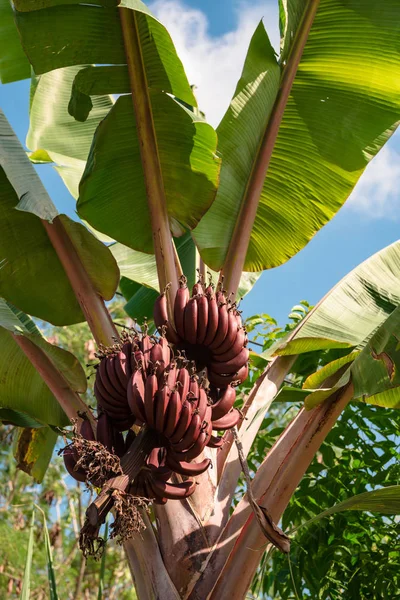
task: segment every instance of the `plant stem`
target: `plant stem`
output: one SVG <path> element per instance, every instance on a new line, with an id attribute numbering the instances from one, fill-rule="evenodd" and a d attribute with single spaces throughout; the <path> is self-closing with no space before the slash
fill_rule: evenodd
<path id="1" fill-rule="evenodd" d="M 221 273 L 224 277 L 224 286 L 228 293 L 236 294 L 245 262 L 247 252 L 260 198 L 284 112 L 292 86 L 315 15 L 319 5 L 319 0 L 309 0 L 304 12 L 302 21 L 298 28 L 287 63 L 283 71 L 280 87 L 263 137 L 260 144 L 258 152 L 246 189 Z"/>
<path id="2" fill-rule="evenodd" d="M 152 228 L 154 248 L 160 289 L 161 292 L 166 288 L 167 284 L 171 284 L 167 293 L 170 318 L 173 323 L 172 313 L 173 301 L 179 285 L 175 264 L 176 258 L 169 223 L 163 178 L 160 163 L 156 136 L 153 119 L 151 103 L 138 29 L 136 11 L 124 8 L 120 8 L 120 16 L 134 109 L 136 120 L 136 126 L 139 142 Z"/>
<path id="3" fill-rule="evenodd" d="M 79 415 L 86 414 L 96 432 L 96 422 L 91 412 L 78 393 L 73 391 L 63 376 L 56 368 L 44 352 L 28 339 L 22 335 L 11 334 L 16 342 L 36 369 L 57 400 L 69 419 L 81 421 L 82 419 Z"/>
<path id="4" fill-rule="evenodd" d="M 252 485 L 252 490 L 259 504 L 269 511 L 274 522 L 279 521 L 290 499 L 321 444 L 352 397 L 354 388 L 350 385 L 311 411 L 302 409 L 281 435 L 269 452 L 255 475 Z M 245 495 L 236 507 L 227 525 L 221 534 L 208 566 L 207 575 L 200 580 L 190 598 L 198 600 L 206 597 L 210 600 L 241 600 L 245 597 L 255 571 L 265 550 L 265 540 Z"/>
<path id="5" fill-rule="evenodd" d="M 124 549 L 135 585 L 137 596 L 141 600 L 180 600 L 180 596 L 172 582 L 164 565 L 158 544 L 151 524 L 146 513 L 143 511 L 142 517 L 146 526 L 145 529 L 131 539 L 124 543 Z"/>
<path id="6" fill-rule="evenodd" d="M 56 217 L 52 223 L 42 219 L 43 225 L 54 248 L 62 264 L 86 319 L 95 339 L 97 343 L 107 346 L 113 345 L 118 335 L 104 301 L 95 289 L 86 271 L 76 250 L 59 217 Z"/>

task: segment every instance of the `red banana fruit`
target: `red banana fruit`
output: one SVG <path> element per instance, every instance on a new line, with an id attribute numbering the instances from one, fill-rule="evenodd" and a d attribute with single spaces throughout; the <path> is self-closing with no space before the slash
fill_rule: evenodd
<path id="1" fill-rule="evenodd" d="M 218 327 L 216 335 L 213 341 L 208 345 L 211 350 L 221 345 L 224 341 L 226 337 L 228 332 L 229 318 L 226 304 L 221 304 L 218 309 Z"/>
<path id="2" fill-rule="evenodd" d="M 238 380 L 237 373 L 230 375 L 221 375 L 215 372 L 208 368 L 208 379 L 211 385 L 220 388 L 224 388 L 234 381 Z"/>
<path id="3" fill-rule="evenodd" d="M 121 432 L 129 430 L 135 422 L 135 417 L 132 415 L 125 419 L 117 420 L 114 418 L 112 418 L 113 425 L 117 430 Z"/>
<path id="4" fill-rule="evenodd" d="M 241 367 L 246 364 L 249 358 L 249 351 L 247 348 L 243 348 L 235 357 L 230 360 L 226 362 L 220 362 L 214 361 L 210 363 L 210 368 L 214 373 L 223 374 L 230 374 L 238 372 Z"/>
<path id="5" fill-rule="evenodd" d="M 161 481 L 167 482 L 172 476 L 172 472 L 170 468 L 166 466 L 156 467 L 151 466 L 150 469 L 151 475 L 158 480 Z"/>
<path id="6" fill-rule="evenodd" d="M 190 379 L 188 395 L 187 399 L 191 404 L 193 408 L 194 409 L 198 407 L 200 396 L 200 390 L 198 381 L 198 377 L 195 375 L 190 378 Z M 183 396 L 182 399 L 184 400 Z"/>
<path id="7" fill-rule="evenodd" d="M 166 384 L 171 391 L 175 386 L 177 379 L 178 373 L 178 369 L 176 363 L 174 361 L 169 364 L 168 370 L 167 368 L 166 373 L 167 377 L 166 380 Z"/>
<path id="8" fill-rule="evenodd" d="M 196 344 L 197 336 L 198 309 L 197 304 L 197 298 L 190 298 L 185 308 L 184 315 L 185 340 L 191 344 Z"/>
<path id="9" fill-rule="evenodd" d="M 197 325 L 197 335 L 196 344 L 202 344 L 206 336 L 207 331 L 208 319 L 208 298 L 203 295 L 198 298 L 197 303 L 198 308 Z"/>
<path id="10" fill-rule="evenodd" d="M 158 447 L 154 447 L 156 448 L 153 448 L 149 455 L 147 459 L 147 465 L 152 466 L 156 468 L 158 468 L 160 464 L 159 457 L 160 448 Z"/>
<path id="11" fill-rule="evenodd" d="M 66 448 L 63 453 L 63 458 L 65 466 L 69 474 L 76 480 L 82 482 L 86 482 L 86 472 L 81 468 L 76 468 L 76 464 L 78 459 L 77 453 L 71 448 Z"/>
<path id="12" fill-rule="evenodd" d="M 161 328 L 167 324 L 168 320 L 167 298 L 165 293 L 161 293 L 158 297 L 155 302 L 153 312 L 154 320 L 157 328 Z"/>
<path id="13" fill-rule="evenodd" d="M 123 399 L 126 395 L 126 389 L 121 384 L 116 372 L 114 356 L 111 355 L 106 358 L 106 369 L 109 381 L 113 387 Z"/>
<path id="14" fill-rule="evenodd" d="M 126 390 L 131 374 L 130 363 L 124 352 L 120 351 L 114 358 L 115 367 L 115 371 L 118 378 L 124 390 Z"/>
<path id="15" fill-rule="evenodd" d="M 179 336 L 168 319 L 167 303 L 167 299 L 165 293 L 162 293 L 157 299 L 154 306 L 154 320 L 157 327 L 162 333 L 164 327 L 165 329 L 165 334 L 167 338 L 171 343 L 176 344 L 182 342 Z"/>
<path id="16" fill-rule="evenodd" d="M 203 344 L 205 346 L 209 346 L 214 339 L 217 332 L 218 326 L 218 320 L 219 314 L 218 305 L 216 300 L 214 296 L 208 299 L 208 317 L 207 332 Z"/>
<path id="17" fill-rule="evenodd" d="M 106 404 L 115 410 L 115 409 L 124 410 L 126 406 L 126 398 L 122 401 L 110 395 L 104 386 L 102 380 L 100 376 L 96 376 L 95 385 L 95 389 L 94 389 L 97 399 L 100 404 Z"/>
<path id="18" fill-rule="evenodd" d="M 159 343 L 154 343 L 151 349 L 150 354 L 150 360 L 152 368 L 156 369 L 156 374 L 158 378 L 162 375 L 167 363 L 165 363 L 163 349 Z"/>
<path id="19" fill-rule="evenodd" d="M 145 368 L 144 367 L 144 358 L 143 353 L 139 347 L 138 345 L 133 351 L 131 355 L 131 369 L 133 373 L 137 370 Z"/>
<path id="20" fill-rule="evenodd" d="M 223 417 L 217 420 L 212 422 L 212 426 L 213 430 L 225 430 L 230 429 L 236 425 L 241 418 L 241 413 L 237 409 L 233 409 Z"/>
<path id="21" fill-rule="evenodd" d="M 147 373 L 149 368 L 149 364 L 151 359 L 150 356 L 151 350 L 153 346 L 153 343 L 149 335 L 143 335 L 142 339 L 141 344 L 143 355 L 143 364 L 145 372 Z"/>
<path id="22" fill-rule="evenodd" d="M 198 463 L 190 463 L 183 461 L 180 462 L 174 458 L 172 451 L 167 453 L 166 463 L 173 471 L 181 475 L 188 476 L 194 476 L 199 475 L 205 472 L 209 467 L 211 463 L 211 460 L 207 458 L 202 461 Z"/>
<path id="23" fill-rule="evenodd" d="M 246 331 L 245 333 L 244 327 L 237 332 L 234 342 L 229 349 L 222 353 L 219 353 L 220 348 L 214 351 L 213 356 L 213 360 L 220 362 L 225 362 L 230 360 L 238 354 L 243 348 L 247 342 Z"/>
<path id="24" fill-rule="evenodd" d="M 121 420 L 129 418 L 131 413 L 128 405 L 123 406 L 125 407 L 112 405 L 107 401 L 102 400 L 98 402 L 103 412 L 107 413 L 112 419 Z"/>
<path id="25" fill-rule="evenodd" d="M 162 358 L 165 367 L 170 363 L 171 357 L 171 352 L 168 341 L 165 337 L 161 337 L 158 345 L 161 347 L 162 351 Z"/>
<path id="26" fill-rule="evenodd" d="M 203 284 L 199 281 L 193 286 L 192 291 L 192 297 L 196 296 L 200 296 L 204 295 L 204 289 Z"/>
<path id="27" fill-rule="evenodd" d="M 186 398 L 190 388 L 190 376 L 188 370 L 185 368 L 180 368 L 178 374 L 176 382 L 179 383 L 178 391 L 183 402 Z"/>
<path id="28" fill-rule="evenodd" d="M 127 373 L 129 376 L 133 373 L 129 372 L 130 368 L 130 357 L 133 350 L 132 347 L 132 343 L 131 341 L 127 341 L 123 343 L 121 351 L 125 356 L 127 360 L 127 365 L 128 373 Z"/>
<path id="29" fill-rule="evenodd" d="M 232 408 L 234 404 L 236 397 L 236 389 L 229 384 L 226 389 L 221 392 L 220 397 L 215 404 L 212 405 L 212 420 L 216 420 L 222 417 L 229 412 Z"/>
<path id="30" fill-rule="evenodd" d="M 178 391 L 174 390 L 171 394 L 168 405 L 167 412 L 165 420 L 164 435 L 168 438 L 172 435 L 178 424 L 182 407 L 181 397 Z"/>
<path id="31" fill-rule="evenodd" d="M 98 370 L 101 381 L 101 383 L 106 390 L 108 394 L 107 395 L 122 403 L 124 403 L 126 400 L 125 394 L 120 394 L 117 390 L 112 384 L 109 377 L 109 371 L 111 371 L 107 364 L 109 359 L 107 357 L 102 359 L 99 365 Z M 102 393 L 101 387 L 99 385 L 100 392 Z M 116 377 L 115 373 L 114 375 L 115 379 Z"/>
<path id="32" fill-rule="evenodd" d="M 247 362 L 245 365 L 243 365 L 235 375 L 235 379 L 236 381 L 240 381 L 241 383 L 245 381 L 248 375 L 249 367 Z"/>
<path id="33" fill-rule="evenodd" d="M 86 419 L 82 421 L 82 422 L 80 430 L 80 433 L 86 440 L 91 441 L 95 441 L 95 438 L 91 423 Z"/>
<path id="34" fill-rule="evenodd" d="M 97 441 L 101 443 L 106 449 L 113 453 L 113 434 L 111 421 L 107 414 L 103 413 L 98 417 L 97 426 Z"/>
<path id="35" fill-rule="evenodd" d="M 220 436 L 215 436 L 211 435 L 207 443 L 207 446 L 211 448 L 218 449 L 222 447 L 224 443 L 224 438 L 223 436 L 219 437 Z"/>
<path id="36" fill-rule="evenodd" d="M 189 291 L 186 284 L 178 288 L 175 298 L 174 303 L 174 319 L 176 331 L 180 338 L 185 339 L 185 335 L 184 316 L 185 308 L 189 299 Z"/>
<path id="37" fill-rule="evenodd" d="M 154 428 L 155 424 L 155 406 L 154 401 L 155 395 L 158 389 L 158 385 L 157 378 L 155 374 L 150 374 L 147 378 L 145 383 L 144 402 L 146 421 L 149 427 Z"/>
<path id="38" fill-rule="evenodd" d="M 165 426 L 166 418 L 170 395 L 170 391 L 168 386 L 164 386 L 156 392 L 154 402 L 155 407 L 154 410 L 155 417 L 154 422 L 155 429 L 161 433 L 163 433 Z"/>
<path id="39" fill-rule="evenodd" d="M 190 449 L 183 452 L 175 452 L 174 457 L 179 461 L 183 460 L 184 461 L 188 461 L 193 459 L 200 455 L 204 448 L 206 444 L 209 437 L 205 431 L 201 431 L 194 445 Z"/>
<path id="40" fill-rule="evenodd" d="M 138 369 L 132 376 L 128 385 L 127 392 L 127 397 L 129 406 L 133 414 L 139 421 L 144 422 L 146 421 L 146 417 L 144 403 L 145 389 L 143 377 L 142 372 Z"/>
<path id="41" fill-rule="evenodd" d="M 201 430 L 202 422 L 198 414 L 194 414 L 188 427 L 181 441 L 172 445 L 173 451 L 179 451 L 186 450 L 192 446 L 196 442 Z"/>
<path id="42" fill-rule="evenodd" d="M 199 391 L 199 402 L 197 407 L 198 413 L 200 417 L 202 423 L 205 418 L 208 406 L 208 398 L 206 392 L 204 388 L 200 388 Z"/>
<path id="43" fill-rule="evenodd" d="M 167 483 L 159 481 L 151 475 L 148 480 L 151 489 L 156 497 L 171 499 L 182 499 L 186 498 L 191 495 L 194 491 L 196 487 L 196 483 L 192 481 L 187 481 L 179 483 Z"/>
<path id="44" fill-rule="evenodd" d="M 234 315 L 232 311 L 228 311 L 228 329 L 227 334 L 224 340 L 218 347 L 214 348 L 213 354 L 217 354 L 218 355 L 223 354 L 231 348 L 235 342 L 238 332 L 238 328 L 236 320 Z"/>
<path id="45" fill-rule="evenodd" d="M 185 433 L 190 423 L 192 416 L 192 408 L 188 401 L 183 401 L 182 408 L 180 414 L 178 423 L 176 428 L 173 433 L 169 438 L 171 443 L 176 443 L 180 441 Z"/>

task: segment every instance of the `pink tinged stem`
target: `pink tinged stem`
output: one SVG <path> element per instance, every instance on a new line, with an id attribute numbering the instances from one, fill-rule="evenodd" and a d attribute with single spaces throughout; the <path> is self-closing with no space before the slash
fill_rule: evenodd
<path id="1" fill-rule="evenodd" d="M 40 349 L 30 340 L 22 335 L 17 335 L 13 334 L 13 338 L 38 372 L 70 420 L 81 421 L 80 415 L 86 414 L 86 416 L 90 421 L 96 432 L 96 422 L 90 410 L 79 395 L 71 389 L 68 383 L 44 352 Z"/>
<path id="2" fill-rule="evenodd" d="M 311 411 L 301 410 L 270 450 L 256 474 L 252 484 L 252 490 L 259 504 L 268 510 L 275 523 L 279 521 L 289 501 L 320 446 L 353 396 L 353 388 L 350 384 L 346 389 L 341 391 Z M 190 598 L 213 600 L 241 600 L 245 597 L 266 546 L 266 542 L 245 495 L 237 506 L 221 535 L 208 567 L 207 576 L 201 580 Z"/>
<path id="3" fill-rule="evenodd" d="M 262 191 L 284 112 L 310 30 L 319 5 L 319 0 L 310 0 L 305 10 L 302 22 L 298 28 L 296 37 L 293 43 L 292 49 L 282 75 L 281 83 L 269 121 L 260 145 L 253 169 L 248 182 L 234 230 L 229 246 L 221 274 L 224 278 L 224 286 L 228 293 L 234 292 L 236 295 L 244 265 L 251 235 Z"/>
<path id="4" fill-rule="evenodd" d="M 107 346 L 113 345 L 118 335 L 104 301 L 94 287 L 71 240 L 66 231 L 60 219 L 57 216 L 52 223 L 42 220 L 43 225 L 54 248 L 61 262 L 72 287 L 79 304 L 97 343 Z"/>

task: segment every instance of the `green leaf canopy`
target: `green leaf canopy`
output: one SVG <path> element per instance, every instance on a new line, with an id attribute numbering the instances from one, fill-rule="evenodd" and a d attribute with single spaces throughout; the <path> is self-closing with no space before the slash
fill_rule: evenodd
<path id="1" fill-rule="evenodd" d="M 13 11 L 10 0 L 0 0 L 0 81 L 3 83 L 8 83 L 24 79 L 29 78 L 31 73 L 31 66 L 22 48 L 16 25 L 15 26 Z"/>
<path id="2" fill-rule="evenodd" d="M 84 317 L 62 266 L 43 226 L 41 219 L 49 221 L 56 217 L 61 220 L 95 288 L 104 299 L 112 299 L 118 283 L 119 277 L 118 268 L 109 250 L 80 224 L 72 221 L 64 215 L 59 216 L 55 208 L 29 160 L 2 112 L 0 112 L 0 227 L 2 234 L 0 241 L 0 295 L 17 306 L 22 310 L 57 325 L 63 325 L 83 321 Z"/>
<path id="3" fill-rule="evenodd" d="M 301 394 L 305 395 L 305 407 L 310 409 L 319 404 L 351 381 L 354 387 L 353 399 L 389 408 L 400 408 L 400 355 L 399 351 L 400 311 L 400 240 L 380 251 L 357 267 L 331 290 L 300 324 L 290 341 L 279 344 L 271 351 L 279 355 L 294 355 L 329 348 L 356 347 L 356 351 L 329 363 L 307 378 L 303 385 Z M 286 389 L 285 398 L 293 394 Z"/>
<path id="4" fill-rule="evenodd" d="M 17 22 L 23 45 L 36 73 L 43 73 L 34 94 L 31 113 L 32 121 L 27 143 L 36 158 L 38 150 L 45 150 L 58 165 L 58 170 L 73 195 L 77 198 L 77 187 L 87 156 L 88 161 L 80 189 L 78 214 L 97 230 L 136 250 L 152 253 L 153 246 L 139 143 L 132 104 L 129 97 L 120 97 L 98 129 L 88 158 L 88 153 L 93 133 L 91 127 L 105 117 L 110 107 L 109 93 L 125 94 L 130 91 L 120 19 L 120 9 L 75 3 L 65 6 L 55 2 L 46 2 L 46 7 L 32 12 L 33 3 L 17 0 Z M 150 98 L 158 152 L 172 234 L 177 236 L 194 227 L 210 206 L 215 196 L 220 163 L 215 154 L 217 140 L 214 130 L 200 118 L 170 97 L 169 93 L 192 107 L 197 104 L 168 32 L 139 0 L 129 0 L 119 3 L 121 9 L 133 9 Z M 77 135 L 82 143 L 80 157 L 75 147 L 60 132 L 63 125 L 65 133 Z M 60 100 L 53 103 L 50 116 L 47 111 L 49 91 Z M 85 63 L 94 63 L 107 66 L 77 66 Z"/>
<path id="5" fill-rule="evenodd" d="M 153 249 L 152 233 L 147 201 L 146 187 L 140 156 L 140 146 L 130 96 L 121 96 L 99 127 L 96 132 L 80 187 L 80 194 L 77 206 L 79 215 L 100 231 L 134 249 L 150 253 Z M 212 202 L 219 169 L 219 162 L 215 155 L 216 138 L 214 130 L 207 124 L 166 94 L 152 91 L 150 95 L 152 104 L 154 125 L 156 131 L 158 147 L 171 230 L 176 237 L 182 235 L 186 228 L 193 228 Z"/>
<path id="6" fill-rule="evenodd" d="M 244 267 L 247 271 L 267 269 L 282 264 L 302 248 L 321 227 L 332 218 L 345 201 L 371 158 L 377 153 L 396 128 L 400 112 L 400 69 L 399 36 L 400 5 L 397 0 L 345 0 L 321 0 L 286 107 L 263 188 Z M 260 23 L 251 42 L 242 75 L 229 108 L 217 130 L 219 141 L 218 149 L 222 157 L 221 182 L 215 202 L 193 233 L 205 262 L 217 271 L 222 267 L 260 142 L 279 87 L 280 70 L 274 58 L 267 35 Z M 281 2 L 281 21 L 285 35 L 281 65 L 287 59 L 289 46 L 299 19 L 299 12 L 307 3 L 293 1 Z"/>

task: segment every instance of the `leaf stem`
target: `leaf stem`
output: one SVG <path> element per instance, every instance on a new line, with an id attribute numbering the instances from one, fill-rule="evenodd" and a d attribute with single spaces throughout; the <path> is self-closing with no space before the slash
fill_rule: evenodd
<path id="1" fill-rule="evenodd" d="M 70 420 L 75 420 L 82 421 L 82 417 L 78 416 L 85 414 L 90 421 L 95 432 L 96 430 L 96 422 L 90 410 L 78 393 L 73 391 L 63 376 L 53 364 L 43 351 L 27 338 L 22 335 L 11 334 L 18 345 L 23 351 L 51 391 Z"/>
<path id="2" fill-rule="evenodd" d="M 302 409 L 281 435 L 268 453 L 253 479 L 252 490 L 259 505 L 268 511 L 275 522 L 279 521 L 290 499 L 321 444 L 354 394 L 353 386 L 350 385 L 311 411 Z M 244 497 L 235 509 L 219 540 L 218 549 L 212 561 L 213 567 L 209 568 L 207 586 L 214 586 L 211 594 L 206 596 L 213 600 L 221 598 L 240 598 L 244 597 L 264 551 L 265 547 L 263 536 L 246 497 Z M 216 586 L 212 580 L 215 575 L 218 579 Z"/>
<path id="3" fill-rule="evenodd" d="M 136 12 L 130 9 L 120 8 L 120 16 L 134 110 L 136 121 L 136 126 L 139 142 L 152 230 L 155 255 L 159 282 L 161 292 L 165 289 L 167 284 L 171 284 L 167 292 L 170 318 L 173 322 L 172 307 L 176 292 L 179 286 L 176 264 L 177 258 L 175 254 L 169 223 L 164 185 L 159 156 L 150 98 L 138 29 Z"/>
<path id="4" fill-rule="evenodd" d="M 63 225 L 60 219 L 57 216 L 52 223 L 42 219 L 43 225 L 65 271 L 90 328 L 97 343 L 107 346 L 113 345 L 118 335 L 104 301 L 95 289 L 85 269 L 73 243 Z"/>
<path id="5" fill-rule="evenodd" d="M 284 112 L 310 30 L 319 5 L 319 0 L 309 0 L 304 12 L 302 21 L 297 30 L 290 54 L 282 75 L 280 87 L 275 101 L 274 106 L 260 145 L 246 189 L 221 273 L 224 277 L 224 286 L 228 293 L 234 292 L 236 295 L 244 265 L 251 235 L 262 191 Z"/>

